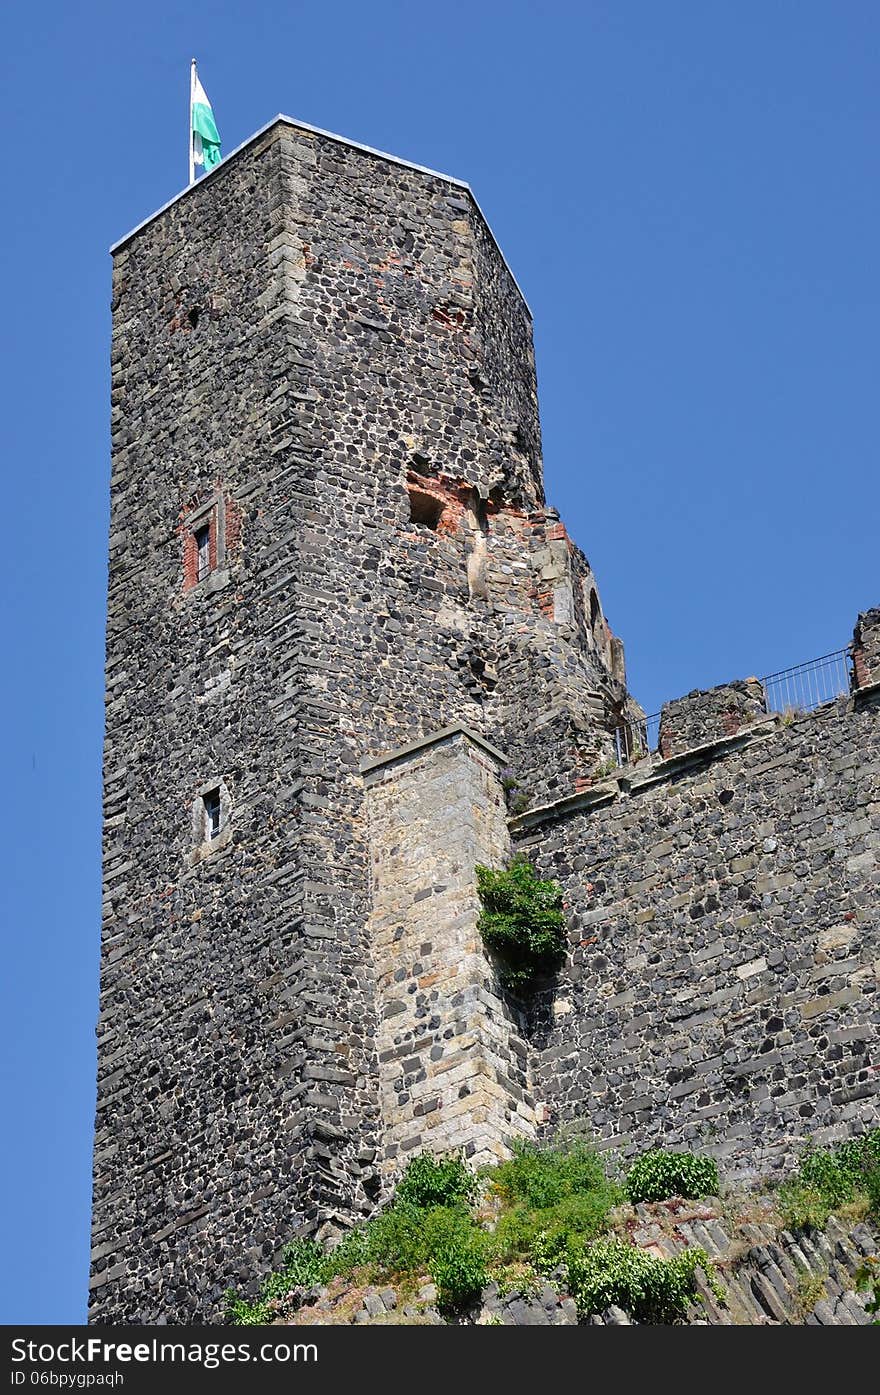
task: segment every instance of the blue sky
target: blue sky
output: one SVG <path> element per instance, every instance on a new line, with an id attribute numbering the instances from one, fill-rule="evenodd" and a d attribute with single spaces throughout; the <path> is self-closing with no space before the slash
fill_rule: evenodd
<path id="1" fill-rule="evenodd" d="M 79 1322 L 85 1317 L 100 893 L 100 777 L 109 454 L 109 245 L 186 183 L 189 59 L 194 53 L 228 150 L 280 112 L 470 181 L 535 315 L 548 493 L 595 566 L 608 619 L 626 642 L 631 686 L 649 712 L 668 698 L 736 676 L 766 673 L 845 645 L 858 611 L 878 602 L 878 332 L 880 304 L 880 7 L 872 0 L 584 0 L 580 3 L 445 0 L 442 5 L 261 0 L 196 7 L 157 1 L 144 6 L 43 4 L 6 7 L 2 61 L 4 252 L 3 474 L 5 583 L 2 600 L 3 861 L 2 1104 L 0 1322 Z"/>

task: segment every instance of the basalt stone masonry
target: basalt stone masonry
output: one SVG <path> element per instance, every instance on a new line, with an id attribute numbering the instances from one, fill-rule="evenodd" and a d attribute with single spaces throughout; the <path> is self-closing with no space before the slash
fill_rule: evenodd
<path id="1" fill-rule="evenodd" d="M 766 713 L 766 699 L 763 687 L 756 678 L 749 678 L 702 691 L 695 691 L 683 698 L 665 703 L 661 712 L 659 735 L 659 749 L 662 756 L 669 757 L 735 733 L 752 723 Z"/>
<path id="2" fill-rule="evenodd" d="M 114 248 L 111 519 L 106 682 L 104 905 L 93 1226 L 92 1318 L 102 1321 L 183 1321 L 218 1312 L 225 1287 L 252 1282 L 291 1233 L 327 1233 L 371 1211 L 396 1152 L 435 1127 L 410 1091 L 407 1126 L 388 1135 L 389 1074 L 379 1052 L 403 1045 L 387 1022 L 386 979 L 394 947 L 377 942 L 364 762 L 457 723 L 516 759 L 521 787 L 547 799 L 570 793 L 611 755 L 622 714 L 639 714 L 626 693 L 621 643 L 611 635 L 589 564 L 544 500 L 530 312 L 467 185 L 280 118 Z M 523 1064 L 498 995 L 471 983 L 486 1000 L 485 1091 L 493 1152 L 531 1117 Z M 451 948 L 449 925 L 424 934 L 440 958 Z M 439 1011 L 455 1038 L 457 1005 Z M 473 945 L 473 924 L 456 932 Z"/>
<path id="3" fill-rule="evenodd" d="M 696 745 L 690 752 L 635 765 L 590 791 L 515 819 L 515 846 L 563 884 L 571 934 L 570 956 L 553 993 L 544 996 L 531 1037 L 536 1090 L 553 1128 L 566 1119 L 586 1118 L 603 1145 L 627 1153 L 650 1146 L 682 1146 L 715 1154 L 729 1177 L 790 1167 L 809 1136 L 829 1143 L 877 1124 L 880 1089 L 880 920 L 877 894 L 880 847 L 880 684 L 808 713 L 759 718 L 742 731 L 712 741 L 698 724 L 701 712 L 713 729 L 717 710 L 711 695 L 691 694 Z"/>
<path id="4" fill-rule="evenodd" d="M 611 632 L 590 564 L 544 496 L 530 312 L 469 189 L 459 182 L 280 117 L 113 249 L 111 525 L 107 631 L 103 923 L 90 1315 L 98 1322 L 187 1322 L 221 1315 L 225 1288 L 254 1286 L 293 1234 L 330 1237 L 376 1210 L 414 1149 L 460 1147 L 480 1162 L 577 1115 L 609 1146 L 704 1142 L 741 1169 L 784 1161 L 808 1132 L 834 1137 L 876 1118 L 878 993 L 877 860 L 880 843 L 879 611 L 858 618 L 854 696 L 810 716 L 771 717 L 754 679 L 666 705 L 660 759 L 636 760 L 608 782 L 618 748 L 638 756 L 644 715 L 627 691 L 623 643 Z M 568 965 L 532 1008 L 507 1000 L 480 945 L 474 863 L 504 863 L 512 836 L 543 870 L 564 882 L 572 936 Z"/>

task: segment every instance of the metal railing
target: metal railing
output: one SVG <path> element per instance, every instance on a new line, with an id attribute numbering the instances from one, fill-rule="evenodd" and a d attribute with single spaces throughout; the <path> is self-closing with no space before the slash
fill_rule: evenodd
<path id="1" fill-rule="evenodd" d="M 852 646 L 847 647 L 763 677 L 760 681 L 764 689 L 767 712 L 789 713 L 808 712 L 851 692 L 853 684 L 852 667 Z M 622 722 L 614 732 L 617 763 L 621 767 L 658 748 L 660 715 L 659 711 L 636 723 Z"/>
<path id="2" fill-rule="evenodd" d="M 765 692 L 768 712 L 807 712 L 850 692 L 852 685 L 852 656 L 850 646 L 807 662 L 767 676 L 761 679 Z"/>
<path id="3" fill-rule="evenodd" d="M 617 763 L 622 766 L 641 758 L 657 748 L 659 733 L 660 712 L 649 715 L 638 723 L 622 722 L 614 731 Z"/>

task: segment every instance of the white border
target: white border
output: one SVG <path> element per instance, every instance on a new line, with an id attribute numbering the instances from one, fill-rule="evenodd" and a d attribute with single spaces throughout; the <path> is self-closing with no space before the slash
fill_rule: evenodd
<path id="1" fill-rule="evenodd" d="M 237 155 L 279 123 L 317 135 L 398 165 L 442 180 L 464 191 L 469 195 L 491 238 L 517 290 L 530 317 L 532 313 L 525 296 L 471 188 L 465 181 L 379 150 L 279 113 L 221 160 L 213 169 L 185 188 L 111 245 L 110 252 L 112 256 L 138 233 L 190 192 L 212 177 Z"/>

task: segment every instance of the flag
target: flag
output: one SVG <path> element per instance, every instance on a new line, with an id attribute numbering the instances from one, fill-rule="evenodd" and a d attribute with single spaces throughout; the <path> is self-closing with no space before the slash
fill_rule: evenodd
<path id="1" fill-rule="evenodd" d="M 218 164 L 221 158 L 221 150 L 220 139 L 211 106 L 193 65 L 191 97 L 191 122 L 192 162 L 194 166 L 203 166 L 206 173 Z"/>

